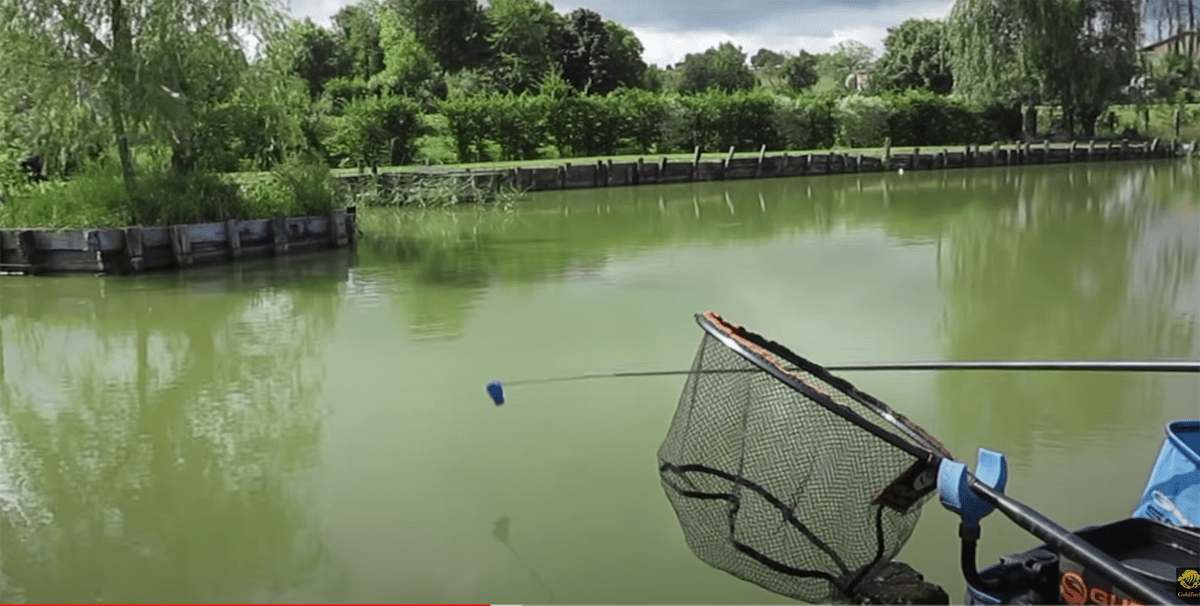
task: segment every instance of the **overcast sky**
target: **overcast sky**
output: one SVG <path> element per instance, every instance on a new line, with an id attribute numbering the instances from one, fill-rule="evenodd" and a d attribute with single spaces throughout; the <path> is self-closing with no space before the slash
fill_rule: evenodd
<path id="1" fill-rule="evenodd" d="M 795 51 L 824 52 L 839 42 L 851 39 L 860 41 L 881 51 L 886 29 L 910 18 L 941 18 L 947 14 L 954 0 L 697 0 L 675 1 L 651 0 L 550 0 L 560 13 L 582 7 L 589 8 L 628 27 L 635 32 L 645 47 L 644 57 L 647 62 L 662 66 L 680 61 L 687 53 L 699 52 L 725 41 L 732 41 L 750 55 L 760 48 Z M 319 24 L 328 25 L 328 18 L 352 0 L 290 0 L 291 14 L 298 18 L 310 17 Z"/>

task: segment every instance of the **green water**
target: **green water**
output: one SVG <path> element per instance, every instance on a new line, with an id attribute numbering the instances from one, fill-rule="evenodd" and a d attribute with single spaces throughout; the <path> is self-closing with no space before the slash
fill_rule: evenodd
<path id="1" fill-rule="evenodd" d="M 448 212 L 367 213 L 358 250 L 140 278 L 0 278 L 0 602 L 181 602 L 780 603 L 788 601 L 708 567 L 689 553 L 657 477 L 655 455 L 679 396 L 681 376 L 510 387 L 506 406 L 495 408 L 483 393 L 486 380 L 689 366 L 702 335 L 691 314 L 711 308 L 822 363 L 931 359 L 1200 358 L 1200 164 L 1154 163 L 830 177 L 547 193 L 505 209 L 474 207 Z M 979 446 L 1004 451 L 1010 460 L 1010 493 L 1071 528 L 1127 516 L 1144 484 L 1168 420 L 1200 414 L 1200 380 L 1195 376 L 1037 372 L 846 373 L 847 377 L 932 432 L 972 464 Z M 962 594 L 955 518 L 933 501 L 900 558 L 948 589 L 956 602 Z M 980 562 L 1030 546 L 1033 539 L 997 514 L 985 521 Z"/>

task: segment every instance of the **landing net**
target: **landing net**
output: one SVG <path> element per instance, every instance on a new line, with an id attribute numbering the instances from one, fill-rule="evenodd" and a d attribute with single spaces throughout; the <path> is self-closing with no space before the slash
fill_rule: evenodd
<path id="1" fill-rule="evenodd" d="M 708 312 L 696 317 L 705 333 L 667 435 L 658 453 L 660 476 L 692 552 L 708 564 L 774 592 L 807 602 L 835 602 L 854 600 L 857 588 L 891 561 L 911 535 L 922 507 L 935 487 L 938 461 L 954 457 L 942 444 L 907 419 L 845 381 L 780 346 Z"/>

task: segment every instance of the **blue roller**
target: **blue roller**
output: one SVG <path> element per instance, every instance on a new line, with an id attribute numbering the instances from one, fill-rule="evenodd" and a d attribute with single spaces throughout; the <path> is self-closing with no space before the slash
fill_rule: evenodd
<path id="1" fill-rule="evenodd" d="M 503 388 L 500 381 L 495 380 L 488 383 L 486 387 L 488 395 L 497 406 L 503 405 L 505 401 L 504 397 Z"/>

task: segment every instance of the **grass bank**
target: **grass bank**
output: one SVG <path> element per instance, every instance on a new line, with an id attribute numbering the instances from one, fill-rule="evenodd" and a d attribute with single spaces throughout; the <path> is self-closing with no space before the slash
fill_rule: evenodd
<path id="1" fill-rule="evenodd" d="M 148 166 L 138 177 L 136 189 L 131 193 L 126 190 L 118 164 L 112 158 L 105 158 L 90 165 L 69 180 L 35 184 L 19 188 L 0 203 L 0 228 L 60 228 L 150 226 L 328 214 L 333 209 L 342 206 L 344 199 L 327 167 L 316 160 L 297 158 L 288 160 L 269 173 L 263 173 L 251 183 L 228 176 L 197 173 L 180 174 L 162 166 Z"/>

